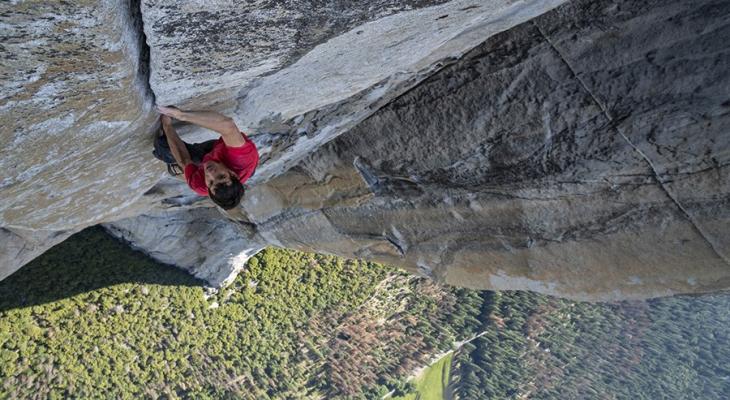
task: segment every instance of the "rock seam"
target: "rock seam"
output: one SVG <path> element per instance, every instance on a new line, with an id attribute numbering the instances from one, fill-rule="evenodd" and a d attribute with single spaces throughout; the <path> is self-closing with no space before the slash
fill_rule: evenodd
<path id="1" fill-rule="evenodd" d="M 699 234 L 717 256 L 730 266 L 730 259 L 717 249 L 716 245 L 712 241 L 707 233 L 701 228 L 697 222 L 673 194 L 669 191 L 660 177 L 657 169 L 651 159 L 622 132 L 615 124 L 615 120 L 604 105 L 589 88 L 576 72 L 572 66 L 539 25 L 539 24 L 532 20 L 533 25 L 551 48 L 568 68 L 573 76 L 590 96 L 593 101 L 601 110 L 611 124 L 613 129 L 637 152 L 648 165 L 658 185 L 667 196 L 679 209 L 685 216 Z"/>
<path id="2" fill-rule="evenodd" d="M 133 29 L 136 36 L 138 56 L 137 81 L 140 87 L 144 92 L 145 96 L 151 100 L 152 105 L 156 105 L 156 96 L 154 91 L 151 86 L 150 79 L 151 74 L 150 67 L 150 48 L 147 42 L 147 38 L 144 29 L 144 22 L 142 16 L 142 7 L 141 0 L 130 0 L 128 6 L 129 13 L 127 17 L 130 19 L 130 24 Z"/>

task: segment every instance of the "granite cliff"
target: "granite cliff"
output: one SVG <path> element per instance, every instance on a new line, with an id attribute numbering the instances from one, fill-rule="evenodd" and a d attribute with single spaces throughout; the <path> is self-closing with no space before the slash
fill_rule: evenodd
<path id="1" fill-rule="evenodd" d="M 571 298 L 601 300 L 711 291 L 730 288 L 730 4 L 724 1 L 536 1 L 532 0 L 317 2 L 164 2 L 144 0 L 119 4 L 105 1 L 35 5 L 19 2 L 0 4 L 3 64 L 0 107 L 3 178 L 0 182 L 1 279 L 76 230 L 101 223 L 112 233 L 163 262 L 178 265 L 216 285 L 226 284 L 253 253 L 269 245 L 382 261 L 455 285 L 495 289 L 527 289 Z M 155 126 L 153 103 L 215 109 L 233 116 L 261 149 L 262 160 L 239 210 L 222 214 L 207 199 L 194 196 L 181 181 L 169 178 L 149 153 Z M 187 125 L 179 128 L 189 142 L 210 138 L 212 134 Z"/>

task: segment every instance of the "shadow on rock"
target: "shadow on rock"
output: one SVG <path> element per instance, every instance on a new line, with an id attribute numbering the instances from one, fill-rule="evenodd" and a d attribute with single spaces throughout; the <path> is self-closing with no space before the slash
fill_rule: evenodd
<path id="1" fill-rule="evenodd" d="M 183 286 L 203 286 L 205 282 L 195 278 L 183 271 L 156 262 L 142 253 L 133 250 L 110 236 L 101 227 L 92 227 L 77 233 L 40 256 L 0 283 L 0 312 L 12 309 L 43 304 L 70 297 L 83 293 L 123 283 L 131 283 Z"/>

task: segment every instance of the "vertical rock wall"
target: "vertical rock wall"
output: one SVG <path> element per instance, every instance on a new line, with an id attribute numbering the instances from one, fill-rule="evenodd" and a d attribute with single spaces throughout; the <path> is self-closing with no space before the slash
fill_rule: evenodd
<path id="1" fill-rule="evenodd" d="M 233 116 L 241 128 L 254 135 L 262 153 L 262 162 L 251 183 L 264 182 L 285 172 L 318 147 L 351 128 L 379 108 L 492 35 L 535 17 L 561 4 L 564 0 L 535 1 L 493 0 L 476 3 L 464 0 L 395 2 L 378 0 L 365 3 L 338 1 L 313 2 L 297 1 L 284 6 L 269 2 L 255 2 L 244 7 L 227 1 L 206 2 L 204 8 L 194 2 L 182 2 L 170 5 L 149 1 L 143 2 L 145 29 L 150 47 L 152 73 L 150 82 L 160 103 L 202 107 L 213 105 Z"/>
<path id="2" fill-rule="evenodd" d="M 182 268 L 213 286 L 222 286 L 230 283 L 243 268 L 248 259 L 263 248 L 262 244 L 255 245 L 253 234 L 242 226 L 231 223 L 215 209 L 204 207 L 183 212 L 175 211 L 166 211 L 148 215 L 143 218 L 133 218 L 121 220 L 105 226 L 109 233 L 129 243 L 134 247 L 144 251 L 154 258 L 161 262 Z"/>
<path id="3" fill-rule="evenodd" d="M 725 2 L 573 2 L 488 40 L 457 63 L 443 69 L 354 128 L 303 160 L 297 168 L 257 189 L 266 201 L 250 196 L 244 206 L 270 243 L 312 251 L 327 251 L 345 256 L 371 258 L 405 267 L 456 285 L 496 289 L 526 289 L 583 299 L 614 299 L 716 290 L 730 285 L 730 267 L 726 252 L 730 218 L 728 177 L 730 109 L 727 104 L 730 25 L 730 8 Z M 279 206 L 301 196 L 310 201 L 286 208 Z M 361 201 L 354 206 L 341 203 L 342 199 Z M 345 189 L 332 193 L 333 182 Z"/>
<path id="4" fill-rule="evenodd" d="M 0 226 L 32 230 L 73 230 L 113 218 L 159 179 L 161 168 L 144 168 L 152 161 L 148 149 L 150 132 L 154 118 L 149 112 L 151 99 L 140 63 L 141 50 L 132 5 L 128 2 L 88 1 L 84 2 L 5 2 L 0 5 L 2 45 L 0 49 L 2 64 L 0 71 L 0 145 L 3 149 L 0 166 L 3 172 L 0 184 Z"/>
<path id="5" fill-rule="evenodd" d="M 1 258 L 35 254 L 66 233 L 98 222 L 164 262 L 177 264 L 216 284 L 223 284 L 249 255 L 267 244 L 389 262 L 449 283 L 482 288 L 531 290 L 583 299 L 612 299 L 715 290 L 730 287 L 728 228 L 730 217 L 730 134 L 729 79 L 730 4 L 720 0 L 682 1 L 427 1 L 353 3 L 344 1 L 276 3 L 164 2 L 146 1 L 117 4 L 109 2 L 2 4 L 2 85 L 0 142 L 7 151 L 0 164 L 7 173 L 0 183 L 0 234 L 8 238 Z M 149 155 L 155 115 L 149 111 L 154 94 L 160 103 L 212 108 L 229 113 L 254 137 L 263 157 L 241 209 L 219 218 L 207 199 L 189 195 L 183 182 L 161 178 L 163 167 Z M 202 139 L 211 133 L 180 125 L 184 137 Z M 149 78 L 145 47 L 140 45 L 143 29 L 149 48 Z"/>
<path id="6" fill-rule="evenodd" d="M 563 1 L 497 1 L 477 3 L 463 1 L 370 2 L 366 5 L 342 2 L 297 2 L 286 8 L 263 2 L 244 7 L 228 2 L 208 2 L 205 7 L 184 2 L 174 4 L 143 1 L 142 10 L 151 56 L 151 86 L 161 104 L 173 103 L 198 107 L 213 106 L 228 112 L 249 130 L 263 154 L 262 162 L 250 183 L 256 188 L 274 176 L 279 176 L 312 151 L 356 124 L 385 104 L 493 34 L 510 28 L 554 7 Z M 360 179 L 357 173 L 324 188 L 314 185 L 311 192 L 295 186 L 300 178 L 288 174 L 272 185 L 261 186 L 263 190 L 293 192 L 291 197 L 267 196 L 259 205 L 265 207 L 315 207 L 322 204 L 353 204 L 361 200 L 339 192 L 354 189 L 347 179 Z M 149 212 L 137 219 L 107 225 L 112 232 L 115 226 L 128 233 L 125 238 L 157 259 L 190 268 L 175 248 L 167 247 L 167 253 L 151 242 L 150 226 L 159 223 L 160 217 Z M 190 204 L 183 194 L 187 189 L 180 186 L 180 195 L 166 198 L 162 207 L 154 204 L 170 192 L 171 186 L 165 182 L 144 195 L 133 209 L 164 208 Z M 187 248 L 207 254 L 216 252 L 220 245 L 212 241 L 186 243 Z M 267 238 L 256 234 L 239 252 L 245 255 L 269 242 Z M 211 137 L 189 126 L 181 126 L 180 130 L 188 140 L 204 140 Z M 231 218 L 249 223 L 252 214 L 244 210 L 244 216 Z M 176 237 L 184 237 L 187 229 L 176 223 L 180 232 Z M 321 196 L 334 195 L 322 203 Z"/>

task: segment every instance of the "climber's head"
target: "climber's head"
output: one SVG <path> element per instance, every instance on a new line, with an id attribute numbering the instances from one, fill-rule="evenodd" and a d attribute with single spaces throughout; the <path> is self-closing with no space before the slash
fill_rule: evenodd
<path id="1" fill-rule="evenodd" d="M 206 184 L 210 198 L 218 205 L 224 209 L 228 210 L 237 206 L 240 202 L 244 193 L 244 188 L 235 173 L 220 162 L 212 161 L 208 161 L 204 164 L 205 178 Z"/>

